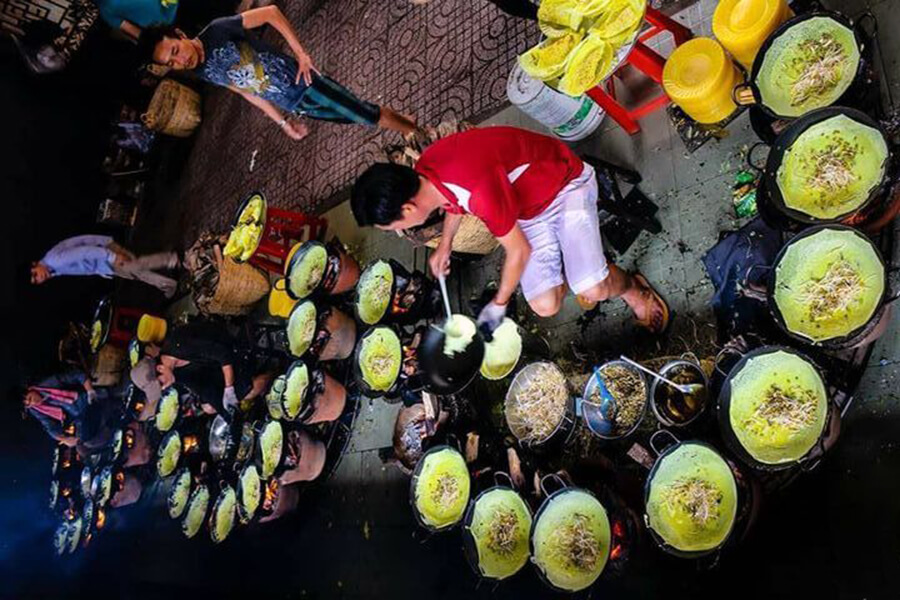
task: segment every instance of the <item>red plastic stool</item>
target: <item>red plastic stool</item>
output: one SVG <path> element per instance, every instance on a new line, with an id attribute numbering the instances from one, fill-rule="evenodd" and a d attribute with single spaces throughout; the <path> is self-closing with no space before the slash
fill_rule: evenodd
<path id="1" fill-rule="evenodd" d="M 284 271 L 284 264 L 291 249 L 296 243 L 324 237 L 327 227 L 327 220 L 321 218 L 300 213 L 271 207 L 267 208 L 265 228 L 262 233 L 259 246 L 249 262 L 268 271 L 279 274 Z"/>
<path id="2" fill-rule="evenodd" d="M 633 48 L 627 57 L 611 76 L 605 82 L 606 90 L 602 83 L 586 93 L 590 97 L 626 131 L 632 135 L 640 131 L 639 119 L 669 104 L 670 100 L 665 92 L 653 99 L 633 109 L 628 109 L 616 100 L 614 77 L 622 78 L 620 71 L 630 64 L 662 86 L 662 77 L 665 59 L 656 52 L 647 47 L 644 42 L 667 31 L 672 34 L 676 47 L 691 39 L 693 35 L 690 30 L 659 11 L 648 6 L 644 18 L 652 27 L 640 35 L 636 41 Z"/>
<path id="3" fill-rule="evenodd" d="M 131 339 L 135 337 L 139 321 L 142 316 L 148 312 L 144 309 L 129 307 L 114 307 L 112 313 L 107 341 L 106 342 L 118 347 L 127 347 Z"/>

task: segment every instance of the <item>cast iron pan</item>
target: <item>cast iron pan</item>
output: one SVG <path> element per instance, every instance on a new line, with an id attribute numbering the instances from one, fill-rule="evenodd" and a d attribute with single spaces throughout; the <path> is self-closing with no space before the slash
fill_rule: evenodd
<path id="1" fill-rule="evenodd" d="M 680 558 L 695 559 L 706 557 L 720 552 L 730 539 L 740 514 L 740 505 L 742 501 L 741 488 L 738 478 L 733 475 L 734 467 L 723 457 L 731 469 L 736 488 L 738 492 L 736 500 L 738 507 L 728 535 L 715 547 L 707 550 L 697 551 L 683 551 L 668 544 L 650 525 L 646 509 L 649 499 L 652 481 L 663 459 L 680 447 L 688 443 L 704 446 L 714 451 L 717 455 L 722 456 L 718 450 L 709 444 L 698 440 L 680 441 L 672 434 L 664 429 L 654 432 L 650 439 L 650 445 L 657 457 L 647 477 L 644 487 L 644 522 L 654 541 L 664 552 Z M 660 453 L 655 446 L 654 439 L 664 432 L 675 442 Z"/>
<path id="2" fill-rule="evenodd" d="M 262 226 L 261 234 L 251 256 L 255 253 L 262 239 L 266 224 L 267 216 L 267 210 L 268 204 L 266 199 L 262 192 L 256 191 L 251 193 L 241 202 L 236 211 L 232 221 L 232 229 L 237 226 L 242 212 L 247 206 L 252 199 L 258 196 L 262 199 L 263 208 L 262 209 L 261 220 L 257 222 Z M 244 262 L 238 257 L 233 259 L 239 263 Z"/>
<path id="3" fill-rule="evenodd" d="M 866 64 L 865 55 L 866 45 L 861 34 L 859 23 L 863 20 L 861 17 L 855 25 L 849 18 L 840 13 L 832 11 L 816 11 L 797 16 L 783 23 L 769 36 L 760 48 L 754 59 L 750 76 L 746 82 L 738 84 L 733 91 L 733 99 L 739 106 L 749 104 L 739 98 L 742 90 L 748 90 L 752 92 L 753 102 L 763 110 L 768 116 L 778 119 L 793 119 L 798 117 L 779 115 L 763 103 L 762 96 L 757 82 L 762 65 L 768 52 L 775 41 L 796 25 L 807 20 L 818 17 L 825 17 L 833 20 L 853 31 L 856 44 L 860 54 L 860 60 L 852 82 L 843 95 L 835 101 L 836 105 L 852 104 L 851 99 L 857 93 L 860 82 L 864 77 L 866 70 Z"/>
<path id="4" fill-rule="evenodd" d="M 438 528 L 427 523 L 417 508 L 415 494 L 415 489 L 426 459 L 431 454 L 444 450 L 449 449 L 459 453 L 458 449 L 448 445 L 442 444 L 431 448 L 422 455 L 417 464 L 414 470 L 410 481 L 409 494 L 409 501 L 415 518 L 418 525 L 431 533 L 435 533 L 448 531 L 458 526 L 463 520 L 465 513 L 461 516 L 460 520 L 444 527 Z"/>
<path id="5" fill-rule="evenodd" d="M 821 342 L 815 342 L 806 337 L 792 332 L 788 327 L 775 300 L 776 277 L 778 267 L 788 249 L 797 242 L 824 229 L 852 232 L 870 244 L 884 268 L 885 263 L 879 250 L 868 238 L 853 228 L 841 225 L 820 225 L 806 229 L 786 243 L 778 253 L 769 274 L 765 299 L 770 312 L 780 329 L 792 339 L 810 346 L 820 347 L 829 350 L 840 350 L 849 348 L 854 346 L 873 330 L 877 327 L 884 311 L 888 309 L 888 305 L 898 297 L 888 298 L 887 270 L 885 267 L 885 290 L 874 313 L 867 323 L 846 335 Z"/>
<path id="6" fill-rule="evenodd" d="M 354 378 L 363 394 L 370 397 L 378 397 L 393 398 L 397 397 L 400 393 L 401 382 L 402 378 L 403 342 L 396 328 L 385 325 L 379 325 L 370 329 L 363 334 L 357 342 L 353 355 L 353 372 Z M 401 367 L 397 377 L 392 385 L 386 390 L 375 390 L 364 379 L 360 366 L 360 355 L 364 340 L 379 328 L 383 328 L 391 330 L 401 341 Z"/>
<path id="7" fill-rule="evenodd" d="M 832 401 L 828 398 L 828 405 L 826 421 L 816 443 L 805 456 L 795 461 L 776 464 L 763 463 L 757 460 L 743 447 L 731 426 L 730 420 L 731 382 L 750 359 L 781 351 L 789 353 L 799 357 L 814 365 L 816 365 L 810 358 L 799 352 L 788 347 L 775 345 L 760 347 L 746 354 L 732 367 L 724 381 L 718 397 L 718 418 L 720 431 L 727 446 L 740 460 L 752 468 L 764 471 L 778 471 L 805 464 L 810 456 L 821 444 L 829 429 L 829 422 L 834 409 Z M 820 370 L 816 366 L 816 370 L 824 385 L 825 381 Z"/>
<path id="8" fill-rule="evenodd" d="M 892 168 L 893 154 L 890 141 L 883 127 L 869 116 L 856 109 L 841 107 L 828 107 L 812 111 L 793 121 L 776 139 L 769 153 L 763 168 L 753 162 L 753 151 L 764 144 L 760 142 L 752 146 L 747 156 L 748 164 L 755 170 L 761 173 L 761 179 L 758 191 L 758 203 L 760 207 L 760 213 L 769 224 L 778 228 L 789 226 L 791 222 L 803 225 L 811 225 L 837 223 L 865 210 L 875 201 L 883 197 L 889 187 Z M 813 125 L 839 115 L 843 115 L 857 122 L 877 130 L 881 135 L 889 150 L 885 163 L 881 181 L 871 189 L 867 198 L 860 206 L 834 218 L 828 219 L 817 218 L 786 206 L 781 190 L 777 182 L 777 174 L 787 152 L 801 135 Z"/>

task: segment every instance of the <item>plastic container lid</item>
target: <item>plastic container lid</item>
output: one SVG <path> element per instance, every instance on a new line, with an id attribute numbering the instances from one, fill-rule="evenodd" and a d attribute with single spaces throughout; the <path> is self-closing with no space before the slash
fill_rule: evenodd
<path id="1" fill-rule="evenodd" d="M 712 27 L 715 36 L 736 58 L 748 67 L 765 40 L 790 14 L 786 0 L 720 0 L 713 16 Z"/>
<path id="2" fill-rule="evenodd" d="M 666 62 L 663 73 L 663 84 L 667 93 L 677 105 L 701 102 L 712 92 L 719 88 L 728 81 L 733 66 L 721 45 L 715 40 L 711 38 L 698 37 L 683 44 L 674 51 Z"/>

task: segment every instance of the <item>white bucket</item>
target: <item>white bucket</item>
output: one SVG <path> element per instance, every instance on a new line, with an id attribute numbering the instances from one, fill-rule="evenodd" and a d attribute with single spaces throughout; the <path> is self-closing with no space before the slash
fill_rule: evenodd
<path id="1" fill-rule="evenodd" d="M 568 141 L 582 140 L 592 134 L 599 126 L 605 114 L 593 100 L 585 95 L 574 98 L 556 91 L 542 82 L 531 77 L 517 64 L 509 75 L 507 93 L 510 102 L 532 118 L 548 128 L 559 138 Z"/>

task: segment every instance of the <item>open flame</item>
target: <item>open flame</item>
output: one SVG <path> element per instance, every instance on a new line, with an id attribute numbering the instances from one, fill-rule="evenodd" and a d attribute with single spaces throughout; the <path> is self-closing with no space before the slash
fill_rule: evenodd
<path id="1" fill-rule="evenodd" d="M 278 497 L 279 483 L 277 479 L 272 479 L 267 483 L 264 494 L 263 508 L 268 511 L 274 510 L 275 503 Z"/>
<path id="2" fill-rule="evenodd" d="M 622 557 L 625 553 L 627 549 L 626 529 L 622 521 L 617 520 L 613 522 L 611 530 L 612 530 L 610 556 L 610 560 L 614 561 Z"/>
<path id="3" fill-rule="evenodd" d="M 133 430 L 127 429 L 124 435 L 125 446 L 129 449 L 133 448 L 135 443 L 135 436 Z"/>
<path id="4" fill-rule="evenodd" d="M 106 521 L 106 512 L 102 508 L 97 510 L 96 521 L 96 527 L 98 530 L 104 528 Z"/>
<path id="5" fill-rule="evenodd" d="M 117 485 L 117 489 L 121 489 L 124 487 L 125 479 L 125 475 L 123 471 L 120 471 L 116 473 L 115 477 Z"/>
<path id="6" fill-rule="evenodd" d="M 186 435 L 183 439 L 183 447 L 186 454 L 191 452 L 198 447 L 199 443 L 197 436 L 193 435 Z"/>

